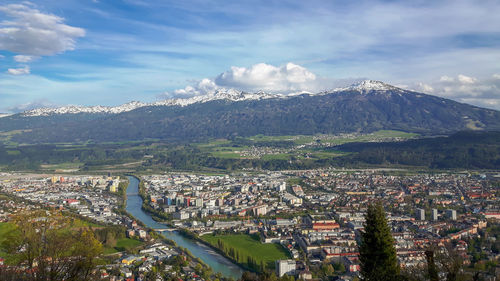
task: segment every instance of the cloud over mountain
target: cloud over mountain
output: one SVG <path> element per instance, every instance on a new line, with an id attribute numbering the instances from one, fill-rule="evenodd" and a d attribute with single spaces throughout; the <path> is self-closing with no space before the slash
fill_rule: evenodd
<path id="1" fill-rule="evenodd" d="M 187 97 L 203 95 L 213 92 L 221 88 L 233 88 L 239 90 L 250 92 L 254 92 L 263 91 L 273 93 L 281 93 L 286 94 L 304 91 L 313 92 L 317 92 L 339 86 L 344 86 L 354 81 L 353 79 L 346 79 L 342 80 L 336 79 L 329 79 L 318 76 L 302 66 L 290 62 L 281 66 L 276 66 L 264 63 L 260 63 L 247 67 L 232 66 L 229 70 L 225 71 L 212 79 L 206 78 L 184 88 L 165 93 L 159 98 L 182 97 Z"/>
<path id="2" fill-rule="evenodd" d="M 447 98 L 453 99 L 457 101 L 471 104 L 483 107 L 492 108 L 500 110 L 500 74 L 493 74 L 492 76 L 484 78 L 478 78 L 469 76 L 462 74 L 460 74 L 454 77 L 448 76 L 442 76 L 437 80 L 430 83 L 419 83 L 413 87 L 415 90 Z"/>
<path id="3" fill-rule="evenodd" d="M 285 65 L 279 67 L 263 63 L 256 64 L 250 67 L 238 67 L 234 66 L 229 70 L 222 73 L 215 79 L 215 83 L 223 87 L 235 88 L 249 90 L 257 90 L 283 92 L 291 91 L 311 90 L 311 87 L 315 87 L 317 76 L 313 73 L 299 65 L 290 62 Z"/>
<path id="4" fill-rule="evenodd" d="M 21 112 L 38 108 L 44 108 L 56 106 L 53 103 L 45 99 L 40 99 L 31 102 L 25 103 L 10 107 L 7 110 L 10 112 L 17 113 Z"/>

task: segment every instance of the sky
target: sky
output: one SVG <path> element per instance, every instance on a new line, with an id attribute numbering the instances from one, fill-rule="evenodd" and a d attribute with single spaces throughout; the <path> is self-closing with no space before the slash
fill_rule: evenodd
<path id="1" fill-rule="evenodd" d="M 335 88 L 362 79 L 379 80 L 390 84 L 479 106 L 500 110 L 500 1 L 435 0 L 431 1 L 366 1 L 264 0 L 260 1 L 192 0 L 173 1 L 161 0 L 66 0 L 12 1 L 0 0 L 0 112 L 9 113 L 45 106 L 80 105 L 117 105 L 133 101 L 152 102 L 166 98 L 201 95 L 219 88 L 233 88 L 246 91 L 264 91 L 284 94 L 302 91 L 317 92 Z"/>

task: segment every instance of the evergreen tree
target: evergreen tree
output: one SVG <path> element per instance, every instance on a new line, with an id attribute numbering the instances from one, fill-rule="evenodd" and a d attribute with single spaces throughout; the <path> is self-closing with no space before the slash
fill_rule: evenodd
<path id="1" fill-rule="evenodd" d="M 427 261 L 428 267 L 428 272 L 430 280 L 431 281 L 439 281 L 438 272 L 435 262 L 434 257 L 434 251 L 432 250 L 426 250 L 425 253 Z"/>
<path id="2" fill-rule="evenodd" d="M 394 241 L 392 237 L 390 228 L 389 228 L 383 207 L 380 202 L 374 205 L 369 205 L 365 218 L 364 230 L 361 234 L 361 243 L 359 248 L 362 280 L 371 281 L 394 281 L 400 279 L 399 271 L 400 269 L 397 260 L 396 251 L 393 245 Z"/>

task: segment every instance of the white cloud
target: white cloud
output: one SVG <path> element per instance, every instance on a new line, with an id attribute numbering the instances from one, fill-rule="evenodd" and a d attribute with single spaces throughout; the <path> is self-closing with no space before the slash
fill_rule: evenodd
<path id="1" fill-rule="evenodd" d="M 39 99 L 37 100 L 17 105 L 10 107 L 8 107 L 7 110 L 8 112 L 17 113 L 38 108 L 55 107 L 55 104 L 45 99 Z"/>
<path id="2" fill-rule="evenodd" d="M 25 66 L 22 68 L 9 68 L 6 72 L 12 75 L 21 75 L 30 74 L 30 68 L 29 66 Z"/>
<path id="3" fill-rule="evenodd" d="M 455 77 L 443 76 L 439 79 L 433 82 L 423 83 L 417 83 L 412 87 L 414 90 L 426 93 L 431 93 L 435 95 L 455 100 L 461 102 L 471 104 L 482 107 L 492 108 L 500 111 L 500 74 L 494 74 L 490 77 L 480 78 L 473 77 L 462 74 L 460 74 Z"/>
<path id="4" fill-rule="evenodd" d="M 290 62 L 282 66 L 276 66 L 264 63 L 260 63 L 247 67 L 241 67 L 233 66 L 228 70 L 220 74 L 214 79 L 205 78 L 195 83 L 184 88 L 162 94 L 159 98 L 187 97 L 203 95 L 214 91 L 221 88 L 232 88 L 249 92 L 265 91 L 272 93 L 281 93 L 286 94 L 304 91 L 313 92 L 317 92 L 333 88 L 336 86 L 344 86 L 353 82 L 353 79 L 330 79 L 319 77 L 302 66 Z"/>
<path id="5" fill-rule="evenodd" d="M 442 76 L 440 79 L 441 82 L 453 82 L 454 80 L 455 79 L 451 77 L 444 75 L 446 76 Z"/>
<path id="6" fill-rule="evenodd" d="M 434 89 L 432 86 L 425 83 L 420 82 L 415 86 L 416 90 L 421 91 L 425 93 L 431 93 L 435 90 Z"/>
<path id="7" fill-rule="evenodd" d="M 286 65 L 279 67 L 263 63 L 259 63 L 248 68 L 242 67 L 237 67 L 233 66 L 230 70 L 226 71 L 218 76 L 214 81 L 219 85 L 225 87 L 232 87 L 251 91 L 260 90 L 278 92 L 285 92 L 305 90 L 312 90 L 311 87 L 316 81 L 316 75 L 301 66 L 291 63 L 287 63 Z"/>
<path id="8" fill-rule="evenodd" d="M 457 80 L 463 84 L 474 84 L 477 80 L 476 78 L 470 77 L 465 75 L 459 74 L 457 78 L 459 79 Z"/>
<path id="9" fill-rule="evenodd" d="M 64 24 L 64 18 L 49 14 L 43 13 L 24 4 L 10 4 L 8 5 L 0 6 L 0 13 L 11 19 L 0 22 L 0 49 L 31 56 L 40 56 L 53 55 L 74 49 L 76 38 L 85 36 L 85 30 L 81 28 L 71 26 Z"/>
<path id="10" fill-rule="evenodd" d="M 205 78 L 200 81 L 194 86 L 187 86 L 183 89 L 178 89 L 174 91 L 174 95 L 171 96 L 180 97 L 186 97 L 202 95 L 208 93 L 212 92 L 219 88 L 213 81 L 207 78 Z"/>
<path id="11" fill-rule="evenodd" d="M 13 57 L 16 62 L 25 63 L 27 63 L 32 61 L 37 57 L 32 56 L 22 55 L 17 55 Z"/>

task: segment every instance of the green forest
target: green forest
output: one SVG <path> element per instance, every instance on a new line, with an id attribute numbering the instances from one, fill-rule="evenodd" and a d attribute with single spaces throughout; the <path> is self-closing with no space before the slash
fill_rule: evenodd
<path id="1" fill-rule="evenodd" d="M 421 138 L 395 142 L 351 142 L 334 146 L 310 148 L 270 157 L 250 158 L 220 156 L 220 149 L 241 149 L 247 147 L 288 148 L 296 145 L 288 140 L 261 140 L 246 138 L 238 138 L 228 139 L 222 142 L 184 143 L 168 143 L 152 141 L 77 145 L 66 144 L 9 146 L 0 145 L 0 170 L 17 170 L 48 171 L 70 167 L 82 171 L 124 169 L 131 171 L 191 170 L 212 171 L 226 171 L 248 169 L 282 170 L 287 169 L 306 169 L 326 167 L 413 167 L 431 169 L 500 169 L 500 132 L 484 132 L 470 131 L 460 132 L 450 136 Z"/>

